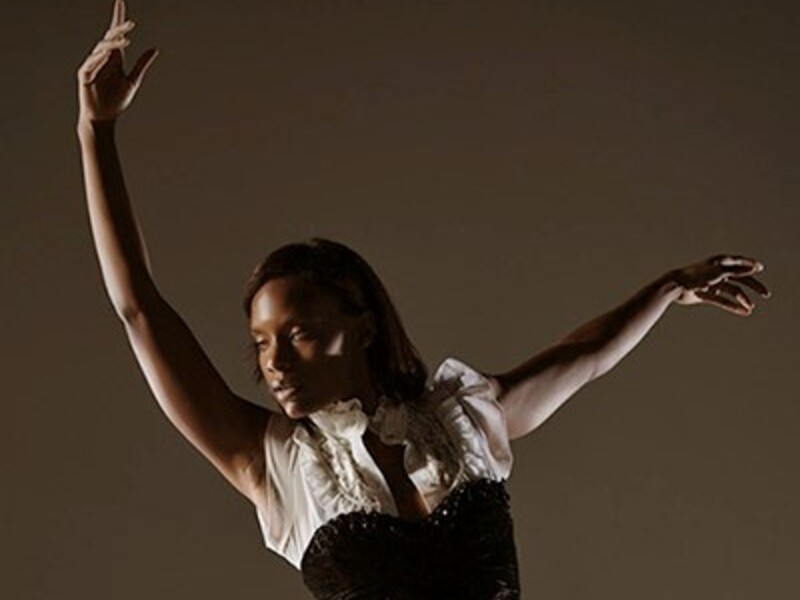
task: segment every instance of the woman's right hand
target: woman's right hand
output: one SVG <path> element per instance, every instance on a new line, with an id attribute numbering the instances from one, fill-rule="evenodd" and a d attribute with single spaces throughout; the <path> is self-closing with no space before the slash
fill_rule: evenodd
<path id="1" fill-rule="evenodd" d="M 126 9 L 124 0 L 115 0 L 110 27 L 78 70 L 79 103 L 79 123 L 89 123 L 97 121 L 113 121 L 124 111 L 131 102 L 141 84 L 143 77 L 158 55 L 158 50 L 152 47 L 142 54 L 129 74 L 123 72 L 123 52 L 130 42 L 126 36 L 136 24 L 125 18 Z"/>

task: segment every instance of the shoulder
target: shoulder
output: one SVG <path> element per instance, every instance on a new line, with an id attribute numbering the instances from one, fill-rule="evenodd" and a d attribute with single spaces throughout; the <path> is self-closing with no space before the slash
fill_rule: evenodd
<path id="1" fill-rule="evenodd" d="M 497 400 L 502 391 L 500 383 L 496 377 L 479 371 L 458 358 L 451 356 L 444 359 L 439 365 L 435 371 L 429 388 L 428 395 L 431 401 L 438 402 L 455 395 L 469 394 L 473 395 L 478 394 L 492 400 Z"/>
<path id="2" fill-rule="evenodd" d="M 454 357 L 448 357 L 440 365 L 434 374 L 430 391 L 430 400 L 440 419 L 460 445 L 465 455 L 473 461 L 476 476 L 488 476 L 494 479 L 504 479 L 509 476 L 513 460 L 505 412 L 498 399 L 499 387 L 496 379 L 481 372 Z"/>

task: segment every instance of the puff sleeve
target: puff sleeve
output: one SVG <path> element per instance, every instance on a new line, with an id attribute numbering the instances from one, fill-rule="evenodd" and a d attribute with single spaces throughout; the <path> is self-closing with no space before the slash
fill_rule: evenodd
<path id="1" fill-rule="evenodd" d="M 438 408 L 439 417 L 461 448 L 472 476 L 483 476 L 498 480 L 508 478 L 511 472 L 513 460 L 504 411 L 497 398 L 496 390 L 488 378 L 456 358 L 450 357 L 443 361 L 433 376 L 433 394 L 440 397 Z"/>

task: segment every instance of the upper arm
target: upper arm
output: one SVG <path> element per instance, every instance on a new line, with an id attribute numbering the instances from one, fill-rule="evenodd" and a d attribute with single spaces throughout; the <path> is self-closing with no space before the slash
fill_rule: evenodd
<path id="1" fill-rule="evenodd" d="M 498 400 L 505 412 L 509 438 L 514 439 L 524 436 L 538 427 L 546 420 L 571 396 L 594 377 L 595 366 L 590 349 L 585 343 L 561 343 L 554 345 L 538 353 L 524 363 L 504 373 L 487 376 L 497 391 Z"/>
<path id="2" fill-rule="evenodd" d="M 130 344 L 154 396 L 169 419 L 187 440 L 241 493 L 253 501 L 264 475 L 263 437 L 269 418 L 269 411 L 234 394 L 223 380 L 180 315 L 161 296 L 156 296 L 145 308 L 127 316 L 123 320 Z"/>

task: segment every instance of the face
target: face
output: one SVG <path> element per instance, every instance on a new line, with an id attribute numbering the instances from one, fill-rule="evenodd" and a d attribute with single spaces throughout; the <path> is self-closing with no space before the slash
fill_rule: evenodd
<path id="1" fill-rule="evenodd" d="M 368 373 L 365 349 L 370 339 L 366 316 L 350 316 L 341 311 L 338 300 L 332 295 L 314 284 L 297 277 L 283 277 L 267 282 L 254 296 L 251 306 L 251 334 L 258 350 L 259 366 L 279 405 L 289 418 L 300 418 L 327 406 L 332 402 L 356 396 Z"/>

